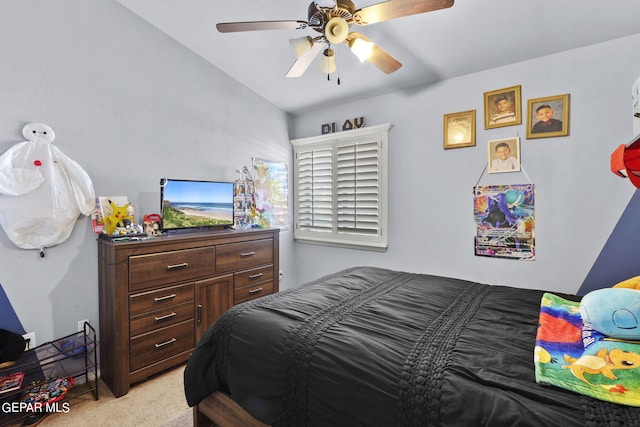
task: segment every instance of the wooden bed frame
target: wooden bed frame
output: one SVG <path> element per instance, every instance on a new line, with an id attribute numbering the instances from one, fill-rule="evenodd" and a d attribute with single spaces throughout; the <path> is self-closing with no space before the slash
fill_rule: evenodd
<path id="1" fill-rule="evenodd" d="M 268 427 L 267 425 L 255 419 L 227 395 L 217 391 L 203 400 L 197 405 L 193 407 L 193 421 L 194 427 L 208 427 L 212 426 L 227 427 Z"/>

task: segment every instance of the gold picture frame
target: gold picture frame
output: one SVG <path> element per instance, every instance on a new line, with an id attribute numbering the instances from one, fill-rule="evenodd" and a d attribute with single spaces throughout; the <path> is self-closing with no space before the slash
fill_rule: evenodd
<path id="1" fill-rule="evenodd" d="M 484 111 L 485 129 L 495 128 L 522 124 L 521 90 L 521 86 L 517 85 L 484 93 Z"/>
<path id="2" fill-rule="evenodd" d="M 476 110 L 468 110 L 468 111 L 446 114 L 443 116 L 444 136 L 444 149 L 451 149 L 456 148 L 471 147 L 476 145 Z"/>
<path id="3" fill-rule="evenodd" d="M 570 106 L 569 94 L 562 94 L 560 95 L 538 98 L 528 100 L 527 105 L 527 128 L 526 139 L 552 137 L 560 137 L 569 135 L 569 114 Z"/>
<path id="4" fill-rule="evenodd" d="M 520 149 L 520 141 L 519 137 L 512 137 L 510 138 L 506 138 L 494 140 L 489 140 L 487 145 L 488 149 L 488 172 L 491 173 L 518 172 L 521 170 Z"/>

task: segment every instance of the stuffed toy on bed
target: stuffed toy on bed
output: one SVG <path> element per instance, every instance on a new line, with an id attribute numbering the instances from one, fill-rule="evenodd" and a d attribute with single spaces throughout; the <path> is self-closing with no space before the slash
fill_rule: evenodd
<path id="1" fill-rule="evenodd" d="M 540 317 L 534 359 L 536 382 L 547 385 L 552 385 L 601 400 L 619 404 L 640 407 L 640 289 L 635 289 L 640 282 L 640 276 L 619 283 L 613 287 L 595 290 L 586 294 L 579 303 L 545 292 L 541 301 Z M 559 328 L 560 321 L 570 321 L 572 328 Z"/>
<path id="2" fill-rule="evenodd" d="M 620 282 L 613 286 L 613 288 L 626 288 L 640 290 L 640 276 L 636 276 L 634 277 Z"/>
<path id="3" fill-rule="evenodd" d="M 584 323 L 599 332 L 612 338 L 631 340 L 640 340 L 640 275 L 619 283 L 610 288 L 595 290 L 588 293 L 584 296 L 580 304 L 580 312 Z"/>

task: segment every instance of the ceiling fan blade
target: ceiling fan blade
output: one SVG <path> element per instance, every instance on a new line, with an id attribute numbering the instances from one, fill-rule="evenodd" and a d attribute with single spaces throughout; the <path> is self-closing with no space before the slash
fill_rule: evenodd
<path id="1" fill-rule="evenodd" d="M 372 43 L 371 52 L 369 56 L 366 60 L 374 65 L 386 74 L 390 74 L 402 67 L 402 64 L 387 52 L 376 44 Z M 358 32 L 351 32 L 348 37 L 345 43 L 352 48 L 355 39 L 359 39 L 367 43 L 371 43 L 370 39 Z"/>
<path id="2" fill-rule="evenodd" d="M 372 54 L 367 60 L 374 65 L 379 69 L 385 73 L 390 74 L 402 67 L 402 63 L 398 61 L 392 56 L 376 44 L 374 44 Z"/>
<path id="3" fill-rule="evenodd" d="M 218 23 L 216 27 L 218 31 L 223 33 L 232 32 L 267 30 L 288 30 L 303 29 L 309 26 L 307 22 L 303 21 L 294 21 L 291 20 L 287 21 L 262 21 Z"/>
<path id="4" fill-rule="evenodd" d="M 398 18 L 433 11 L 450 7 L 454 5 L 454 0 L 423 0 L 419 1 L 411 0 L 390 0 L 379 3 L 354 11 L 354 22 L 359 25 L 367 25 Z"/>
<path id="5" fill-rule="evenodd" d="M 322 51 L 324 47 L 324 43 L 314 43 L 312 47 L 296 60 L 296 62 L 292 65 L 287 74 L 286 77 L 291 78 L 298 77 L 302 76 L 318 54 Z"/>

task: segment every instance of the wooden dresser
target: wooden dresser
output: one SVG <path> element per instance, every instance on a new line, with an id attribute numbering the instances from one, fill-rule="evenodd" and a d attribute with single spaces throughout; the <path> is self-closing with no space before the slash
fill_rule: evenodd
<path id="1" fill-rule="evenodd" d="M 120 241 L 98 240 L 99 273 L 100 353 L 100 376 L 117 398 L 127 394 L 132 384 L 187 360 L 203 333 L 222 313 L 235 304 L 276 292 L 279 288 L 279 229 L 250 229 L 237 231 L 201 232 L 178 234 L 141 241 Z"/>

